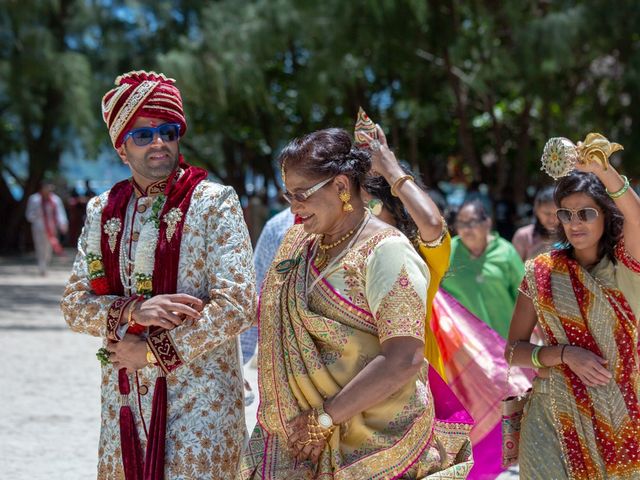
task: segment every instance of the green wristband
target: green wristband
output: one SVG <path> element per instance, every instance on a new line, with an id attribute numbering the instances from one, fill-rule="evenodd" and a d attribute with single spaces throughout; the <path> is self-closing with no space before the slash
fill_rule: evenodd
<path id="1" fill-rule="evenodd" d="M 542 346 L 536 346 L 532 351 L 531 358 L 532 364 L 537 368 L 545 368 L 545 367 L 541 362 L 539 359 L 539 353 L 542 348 Z"/>
<path id="2" fill-rule="evenodd" d="M 611 192 L 607 190 L 606 191 L 610 198 L 614 199 L 614 200 L 620 197 L 627 192 L 630 187 L 630 183 L 628 179 L 625 175 L 621 175 L 622 179 L 624 180 L 624 184 L 619 190 L 615 192 Z"/>

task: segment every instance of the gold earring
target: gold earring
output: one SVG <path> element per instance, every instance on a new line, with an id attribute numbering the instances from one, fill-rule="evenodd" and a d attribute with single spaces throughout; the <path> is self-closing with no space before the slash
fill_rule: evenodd
<path id="1" fill-rule="evenodd" d="M 351 198 L 351 195 L 349 191 L 344 191 L 339 194 L 339 199 L 343 202 L 343 206 L 342 208 L 343 212 L 348 213 L 352 212 L 353 211 L 353 207 L 349 202 Z"/>

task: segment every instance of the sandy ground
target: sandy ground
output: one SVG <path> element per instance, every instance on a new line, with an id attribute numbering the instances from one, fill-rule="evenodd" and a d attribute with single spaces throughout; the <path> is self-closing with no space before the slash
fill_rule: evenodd
<path id="1" fill-rule="evenodd" d="M 56 259 L 47 277 L 38 276 L 33 257 L 0 258 L 0 362 L 4 366 L 0 379 L 0 478 L 12 480 L 82 480 L 95 478 L 97 447 L 99 431 L 99 369 L 95 354 L 100 345 L 100 339 L 71 332 L 66 326 L 58 305 L 69 271 L 73 252 L 65 259 Z M 257 371 L 249 365 L 245 368 L 245 375 L 257 396 Z M 257 399 L 246 410 L 247 427 L 250 432 L 255 422 Z M 517 470 L 500 475 L 501 480 L 518 479 Z"/>

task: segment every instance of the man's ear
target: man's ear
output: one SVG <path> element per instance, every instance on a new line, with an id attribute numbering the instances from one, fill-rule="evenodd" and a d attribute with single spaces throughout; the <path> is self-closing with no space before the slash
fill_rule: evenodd
<path id="1" fill-rule="evenodd" d="M 121 146 L 116 149 L 117 152 L 122 161 L 125 165 L 128 165 L 127 155 L 124 143 Z"/>

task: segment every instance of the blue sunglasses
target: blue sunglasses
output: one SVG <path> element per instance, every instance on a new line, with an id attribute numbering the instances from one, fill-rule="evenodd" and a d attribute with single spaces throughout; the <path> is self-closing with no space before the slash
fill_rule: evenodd
<path id="1" fill-rule="evenodd" d="M 156 127 L 143 127 L 130 130 L 124 137 L 123 142 L 126 142 L 128 138 L 132 138 L 133 142 L 138 146 L 146 146 L 153 142 L 156 132 L 157 132 L 163 142 L 170 142 L 177 141 L 180 136 L 180 124 L 176 123 L 166 123 Z"/>

